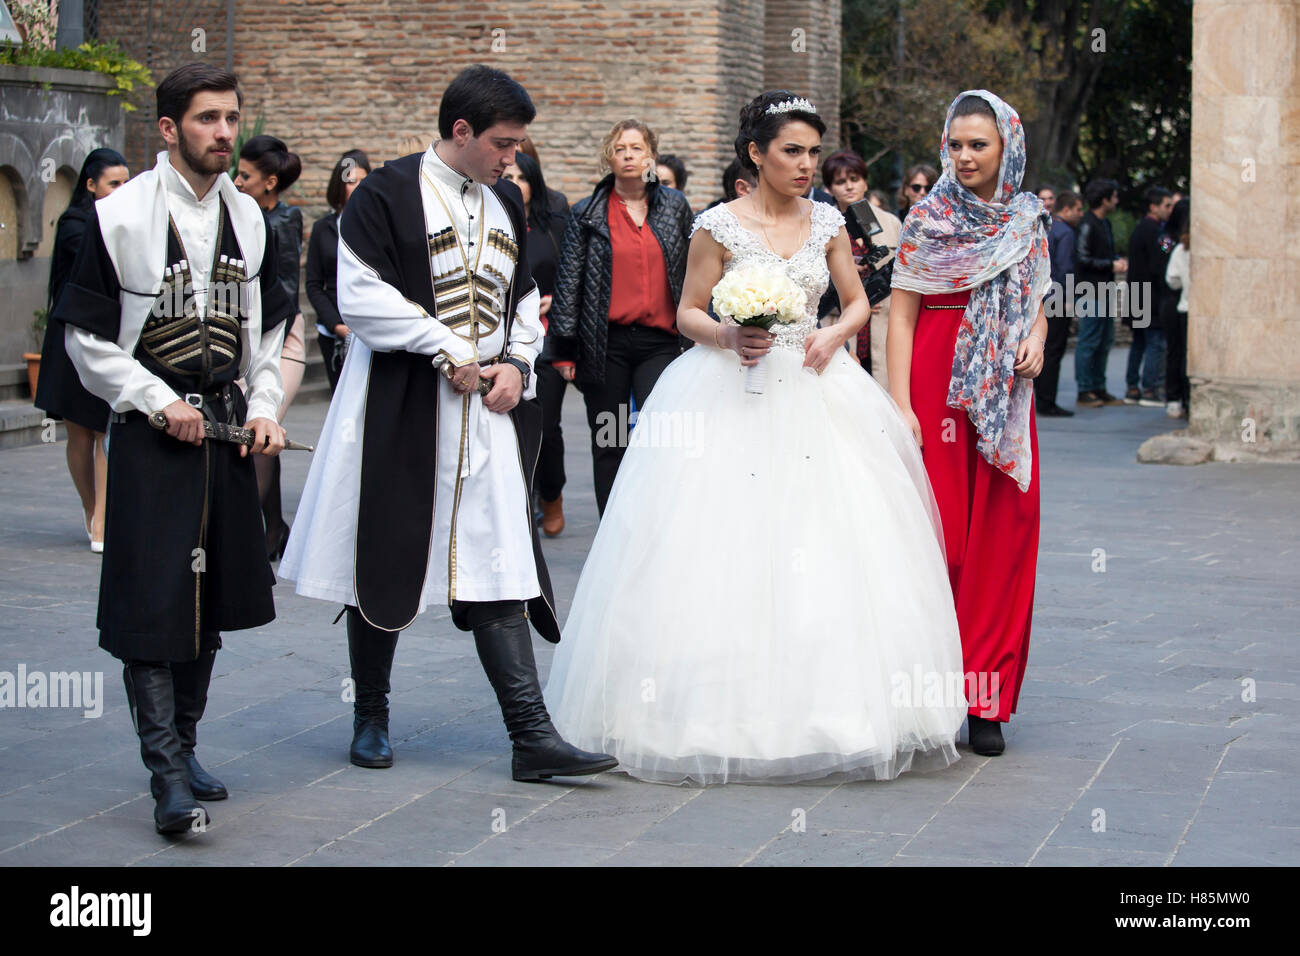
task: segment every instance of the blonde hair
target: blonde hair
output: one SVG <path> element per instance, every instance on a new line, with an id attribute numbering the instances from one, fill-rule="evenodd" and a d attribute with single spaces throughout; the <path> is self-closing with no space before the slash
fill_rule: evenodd
<path id="1" fill-rule="evenodd" d="M 612 160 L 615 143 L 623 133 L 629 130 L 636 130 L 641 134 L 650 152 L 652 160 L 658 158 L 658 140 L 656 134 L 644 123 L 636 119 L 625 119 L 616 123 L 602 140 L 600 164 L 602 170 L 612 170 Z"/>

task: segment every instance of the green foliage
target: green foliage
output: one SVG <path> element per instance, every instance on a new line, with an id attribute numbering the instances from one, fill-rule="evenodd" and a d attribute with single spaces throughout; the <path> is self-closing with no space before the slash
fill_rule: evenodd
<path id="1" fill-rule="evenodd" d="M 91 71 L 108 76 L 115 81 L 115 89 L 108 91 L 108 95 L 122 95 L 132 92 L 137 85 L 153 86 L 153 78 L 145 66 L 131 58 L 115 42 L 102 43 L 85 43 L 76 48 L 49 49 L 27 46 L 19 47 L 8 44 L 0 45 L 0 63 L 15 65 Z M 124 98 L 123 109 L 133 111 L 136 107 Z"/>
<path id="2" fill-rule="evenodd" d="M 1037 61 L 1024 55 L 1022 29 L 1007 12 L 990 13 L 984 0 L 907 0 L 903 5 L 903 57 L 899 65 L 898 34 L 899 0 L 843 0 L 841 120 L 846 144 L 859 151 L 870 163 L 879 161 L 887 151 L 901 152 L 904 166 L 921 161 L 938 166 L 939 139 L 948 105 L 964 89 L 992 89 L 1017 108 L 1026 121 L 1039 111 L 1035 84 L 1044 77 Z M 872 166 L 872 187 L 885 189 L 896 183 L 897 172 L 887 159 L 884 168 Z"/>
<path id="3" fill-rule="evenodd" d="M 937 166 L 938 136 L 945 108 L 958 91 L 981 86 L 994 91 L 1016 107 L 1025 123 L 1029 153 L 1025 189 L 1047 183 L 1061 189 L 1103 176 L 1120 182 L 1122 208 L 1141 210 L 1141 190 L 1153 183 L 1186 190 L 1190 169 L 1191 29 L 1193 0 L 952 0 L 843 0 L 842 126 L 846 145 L 858 150 L 871 164 L 872 186 L 885 187 L 895 180 L 895 149 L 907 165 L 921 160 Z M 898 55 L 900 14 L 904 25 L 904 55 L 900 65 Z"/>
<path id="4" fill-rule="evenodd" d="M 1079 135 L 1077 168 L 1081 178 L 1110 177 L 1121 183 L 1121 207 L 1145 213 L 1142 191 L 1151 184 L 1187 191 L 1190 177 L 1192 0 L 1129 0 L 1115 26 L 1109 32 L 1108 67 L 1101 72 L 1087 107 Z"/>
<path id="5" fill-rule="evenodd" d="M 238 160 L 244 146 L 248 140 L 264 132 L 265 118 L 264 114 L 260 109 L 250 128 L 241 122 L 240 130 L 234 145 L 229 173 L 233 180 L 238 170 Z"/>

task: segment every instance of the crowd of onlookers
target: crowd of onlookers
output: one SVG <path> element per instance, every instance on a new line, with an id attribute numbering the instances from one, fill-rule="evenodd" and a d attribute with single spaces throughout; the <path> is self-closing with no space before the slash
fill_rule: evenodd
<path id="1" fill-rule="evenodd" d="M 1109 217 L 1119 205 L 1119 186 L 1111 179 L 1096 179 L 1087 184 L 1082 194 L 1045 187 L 1037 194 L 1053 217 L 1049 238 L 1052 278 L 1066 293 L 1058 297 L 1060 315 L 1048 314 L 1049 329 L 1044 370 L 1035 383 L 1038 414 L 1071 415 L 1056 403 L 1060 366 L 1072 317 L 1078 322 L 1075 362 L 1077 406 L 1090 408 L 1127 404 L 1165 408 L 1170 417 L 1186 417 L 1189 395 L 1187 375 L 1187 309 L 1190 207 L 1189 197 L 1152 184 L 1143 192 L 1143 215 L 1129 235 L 1126 257 L 1119 255 Z M 1132 329 L 1123 399 L 1109 392 L 1106 386 L 1107 357 L 1114 342 L 1116 318 Z"/>

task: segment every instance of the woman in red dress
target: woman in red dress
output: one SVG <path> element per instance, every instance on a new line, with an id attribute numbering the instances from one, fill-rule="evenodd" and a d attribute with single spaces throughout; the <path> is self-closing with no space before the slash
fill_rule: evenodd
<path id="1" fill-rule="evenodd" d="M 1031 381 L 1042 370 L 1046 325 L 1042 303 L 1050 282 L 1046 238 L 1050 218 L 1035 195 L 1019 192 L 1025 164 L 1024 132 L 1015 110 L 991 92 L 976 90 L 961 94 L 949 108 L 941 146 L 942 174 L 927 197 L 911 208 L 901 236 L 894 272 L 887 350 L 890 390 L 920 445 L 942 519 L 949 572 L 961 635 L 966 676 L 970 746 L 977 754 L 998 755 L 1004 748 L 1001 726 L 1015 712 L 1026 664 L 1032 617 L 1040 515 L 1039 472 Z"/>

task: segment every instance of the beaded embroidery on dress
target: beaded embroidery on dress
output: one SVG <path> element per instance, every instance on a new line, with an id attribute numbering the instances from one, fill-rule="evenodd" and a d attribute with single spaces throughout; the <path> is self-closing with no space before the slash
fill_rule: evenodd
<path id="1" fill-rule="evenodd" d="M 785 270 L 808 296 L 804 320 L 775 328 L 779 338 L 766 358 L 769 386 L 761 393 L 746 392 L 738 353 L 702 343 L 687 350 L 663 372 L 640 412 L 578 584 L 545 692 L 553 723 L 573 745 L 616 755 L 622 771 L 645 781 L 680 784 L 893 778 L 904 771 L 944 768 L 958 758 L 954 741 L 967 712 L 960 642 L 942 545 L 942 528 L 919 449 L 892 399 L 841 347 L 820 376 L 806 371 L 804 341 L 816 328 L 816 306 L 829 281 L 825 247 L 844 222 L 835 208 L 814 202 L 808 239 L 788 260 L 774 253 L 720 204 L 695 219 L 731 253 L 723 271 L 746 265 Z"/>
<path id="2" fill-rule="evenodd" d="M 759 237 L 741 224 L 732 210 L 724 203 L 704 211 L 697 216 L 692 227 L 691 235 L 701 228 L 708 230 L 733 256 L 724 263 L 724 273 L 746 264 L 758 264 L 764 267 L 783 269 L 806 293 L 805 319 L 790 325 L 779 323 L 772 328 L 777 337 L 772 347 L 804 353 L 804 340 L 817 326 L 816 314 L 819 300 L 829 286 L 830 276 L 826 261 L 825 246 L 845 223 L 844 216 L 827 204 L 813 201 L 810 215 L 811 229 L 803 245 L 788 259 L 779 255 L 765 245 Z M 728 318 L 723 320 L 728 324 L 736 324 Z"/>

